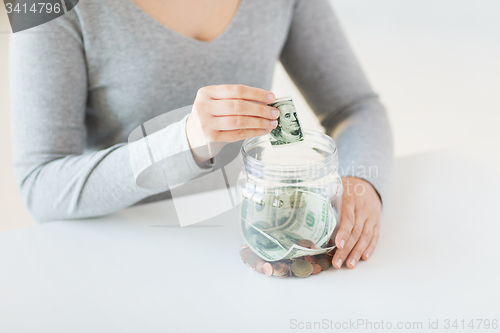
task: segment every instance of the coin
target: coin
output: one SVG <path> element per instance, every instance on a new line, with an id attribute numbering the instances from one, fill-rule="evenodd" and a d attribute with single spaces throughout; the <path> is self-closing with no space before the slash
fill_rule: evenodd
<path id="1" fill-rule="evenodd" d="M 276 276 L 282 276 L 287 274 L 287 270 L 286 265 L 280 262 L 277 262 L 272 264 L 273 271 L 273 275 Z"/>
<path id="2" fill-rule="evenodd" d="M 329 268 L 329 263 L 328 259 L 322 258 L 320 259 L 319 259 L 317 263 L 321 268 L 322 272 L 323 271 Z"/>
<path id="3" fill-rule="evenodd" d="M 263 273 L 268 276 L 274 275 L 273 274 L 273 269 L 272 265 L 268 262 L 265 262 L 263 265 Z"/>
<path id="4" fill-rule="evenodd" d="M 249 254 L 246 259 L 246 263 L 251 269 L 255 269 L 255 266 L 257 262 L 260 258 L 254 253 L 253 252 Z"/>
<path id="5" fill-rule="evenodd" d="M 311 263 L 312 264 L 316 264 L 318 260 L 318 258 L 314 256 L 304 256 L 304 260 L 305 260 Z"/>
<path id="6" fill-rule="evenodd" d="M 320 273 L 322 270 L 321 266 L 317 264 L 313 264 L 312 267 L 313 265 L 313 269 L 312 274 L 314 275 Z"/>
<path id="7" fill-rule="evenodd" d="M 291 269 L 294 275 L 298 277 L 305 277 L 310 276 L 313 270 L 313 267 L 311 263 L 305 260 L 301 259 L 296 259 L 298 260 L 294 260 L 291 266 Z"/>
<path id="8" fill-rule="evenodd" d="M 314 243 L 311 241 L 306 239 L 302 239 L 297 242 L 298 245 L 306 248 L 310 248 L 314 246 Z"/>
<path id="9" fill-rule="evenodd" d="M 264 266 L 266 262 L 262 260 L 257 260 L 255 264 L 255 270 L 258 271 L 258 272 L 263 274 L 264 272 Z"/>
<path id="10" fill-rule="evenodd" d="M 291 265 L 283 260 L 279 262 L 283 264 L 285 268 L 284 269 L 283 275 L 280 275 L 280 277 L 286 277 L 291 276 Z"/>
<path id="11" fill-rule="evenodd" d="M 249 255 L 249 254 L 253 253 L 251 249 L 247 247 L 248 248 L 242 248 L 244 249 L 240 250 L 240 256 L 243 261 L 247 261 L 246 260 Z"/>
<path id="12" fill-rule="evenodd" d="M 317 255 L 318 260 L 321 259 L 329 259 L 327 254 L 321 254 Z"/>
<path id="13" fill-rule="evenodd" d="M 282 277 L 290 277 L 292 276 L 291 263 L 287 263 L 286 266 L 286 274 Z"/>

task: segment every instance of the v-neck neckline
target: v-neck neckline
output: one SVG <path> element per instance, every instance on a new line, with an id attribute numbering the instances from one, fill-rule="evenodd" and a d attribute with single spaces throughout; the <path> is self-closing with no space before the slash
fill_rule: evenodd
<path id="1" fill-rule="evenodd" d="M 125 0 L 129 4 L 132 10 L 136 11 L 146 22 L 150 22 L 154 25 L 164 30 L 168 33 L 182 39 L 198 45 L 211 45 L 219 41 L 229 34 L 239 19 L 247 0 L 240 0 L 237 10 L 230 22 L 222 32 L 216 37 L 208 41 L 204 41 L 193 38 L 185 35 L 176 31 L 161 23 L 157 20 L 148 14 L 141 8 L 132 0 Z"/>

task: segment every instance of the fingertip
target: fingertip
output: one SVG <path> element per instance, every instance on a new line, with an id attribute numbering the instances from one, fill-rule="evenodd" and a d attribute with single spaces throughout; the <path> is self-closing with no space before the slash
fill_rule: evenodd
<path id="1" fill-rule="evenodd" d="M 271 92 L 272 93 L 270 93 L 267 95 L 269 102 L 274 102 L 276 99 L 275 94 Z"/>
<path id="2" fill-rule="evenodd" d="M 336 244 L 338 248 L 343 249 L 345 245 L 345 241 L 343 235 L 342 236 L 338 236 L 335 242 L 335 244 Z"/>
<path id="3" fill-rule="evenodd" d="M 337 268 L 341 268 L 342 264 L 342 259 L 332 259 L 332 263 L 333 267 Z"/>

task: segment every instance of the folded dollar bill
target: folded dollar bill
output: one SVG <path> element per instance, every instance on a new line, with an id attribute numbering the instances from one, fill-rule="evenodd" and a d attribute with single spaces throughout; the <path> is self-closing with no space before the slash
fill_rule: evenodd
<path id="1" fill-rule="evenodd" d="M 310 189 L 296 189 L 292 190 L 289 188 L 284 191 L 271 190 L 261 193 L 255 193 L 250 197 L 244 196 L 241 206 L 240 219 L 242 236 L 246 243 L 258 256 L 267 261 L 274 261 L 324 253 L 335 247 L 328 247 L 328 242 L 333 233 L 338 221 L 338 216 L 329 201 L 323 196 L 316 193 Z M 300 245 L 300 240 L 306 239 L 313 243 L 315 248 L 307 248 Z"/>
<path id="2" fill-rule="evenodd" d="M 276 108 L 280 111 L 280 115 L 278 119 L 278 124 L 276 128 L 272 130 L 269 135 L 272 146 L 279 146 L 299 142 L 304 140 L 304 138 L 297 114 L 296 109 L 291 96 L 280 98 L 268 105 Z"/>

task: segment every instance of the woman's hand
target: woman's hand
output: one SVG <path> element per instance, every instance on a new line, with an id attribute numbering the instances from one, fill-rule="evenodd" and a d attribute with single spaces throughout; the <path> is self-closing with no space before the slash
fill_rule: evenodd
<path id="1" fill-rule="evenodd" d="M 335 242 L 337 249 L 332 259 L 332 266 L 339 269 L 345 261 L 348 268 L 355 268 L 357 263 L 360 259 L 367 260 L 373 253 L 378 241 L 380 225 L 381 205 L 381 201 L 377 193 L 371 184 L 364 180 L 358 178 L 348 177 L 342 178 L 344 189 L 342 201 L 342 207 L 339 230 L 335 238 Z"/>
<path id="2" fill-rule="evenodd" d="M 268 133 L 277 126 L 277 120 L 280 110 L 266 105 L 275 101 L 275 94 L 265 90 L 242 85 L 217 85 L 202 88 L 198 91 L 191 113 L 187 121 L 187 126 L 186 130 L 188 139 L 195 161 L 199 163 L 216 155 L 225 144 L 249 138 L 263 135 Z"/>

